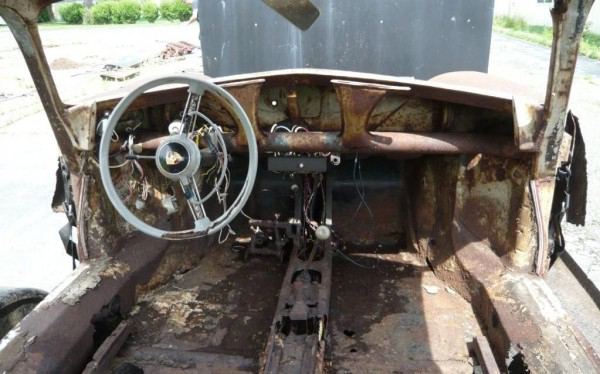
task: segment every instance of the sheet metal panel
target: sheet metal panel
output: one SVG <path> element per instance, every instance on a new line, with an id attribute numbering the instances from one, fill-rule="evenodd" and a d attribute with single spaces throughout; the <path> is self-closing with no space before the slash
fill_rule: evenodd
<path id="1" fill-rule="evenodd" d="M 205 74 L 213 77 L 262 71 L 292 68 L 322 68 L 374 73 L 398 76 L 413 76 L 420 79 L 427 79 L 445 72 L 460 70 L 469 70 L 487 72 L 493 15 L 494 0 L 431 0 L 425 1 L 401 0 L 313 0 L 322 14 L 308 30 L 303 32 L 260 1 L 209 0 L 200 2 L 199 17 Z"/>

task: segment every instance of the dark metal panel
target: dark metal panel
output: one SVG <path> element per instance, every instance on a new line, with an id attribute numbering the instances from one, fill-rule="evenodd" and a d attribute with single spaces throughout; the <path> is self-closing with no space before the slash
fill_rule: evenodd
<path id="1" fill-rule="evenodd" d="M 199 16 L 203 55 L 204 71 L 209 77 L 290 68 L 323 68 L 375 73 L 399 76 L 414 76 L 421 79 L 427 79 L 442 73 L 459 70 L 470 70 L 487 72 L 494 0 L 475 1 L 471 0 L 435 0 L 425 1 L 403 0 L 314 0 L 315 5 L 320 9 L 320 16 L 307 31 L 302 31 L 260 1 L 242 1 L 223 0 L 200 2 Z"/>
<path id="2" fill-rule="evenodd" d="M 323 157 L 313 157 L 291 156 L 287 156 L 285 157 L 269 157 L 268 162 L 268 168 L 270 171 L 283 172 L 314 172 L 319 173 L 327 171 L 327 159 Z"/>

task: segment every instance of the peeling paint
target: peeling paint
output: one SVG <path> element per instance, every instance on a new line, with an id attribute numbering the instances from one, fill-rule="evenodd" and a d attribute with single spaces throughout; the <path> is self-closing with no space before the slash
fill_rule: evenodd
<path id="1" fill-rule="evenodd" d="M 21 332 L 19 326 L 17 326 L 6 335 L 0 342 L 0 371 L 3 373 L 11 370 L 21 361 L 26 357 L 28 347 L 32 345 L 36 340 L 36 336 L 28 336 L 28 332 Z"/>
<path id="2" fill-rule="evenodd" d="M 58 300 L 73 284 L 77 282 L 77 279 L 90 269 L 91 265 L 90 263 L 82 263 L 74 270 L 62 281 L 56 286 L 36 308 L 37 309 L 46 309 L 50 305 Z"/>
<path id="3" fill-rule="evenodd" d="M 101 276 L 104 272 L 109 270 L 110 258 L 106 258 L 101 260 L 93 260 L 89 262 L 91 266 L 81 273 L 72 284 L 61 293 L 60 300 L 64 303 L 70 305 L 74 305 L 78 303 L 81 297 L 85 295 L 90 290 L 94 289 L 101 281 Z M 112 273 L 113 277 L 114 273 Z"/>

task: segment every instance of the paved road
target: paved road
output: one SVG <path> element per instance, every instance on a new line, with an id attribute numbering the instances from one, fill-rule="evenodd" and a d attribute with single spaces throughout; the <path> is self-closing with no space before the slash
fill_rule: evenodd
<path id="1" fill-rule="evenodd" d="M 0 129 L 0 147 L 3 156 L 0 165 L 0 225 L 2 232 L 0 271 L 0 286 L 22 286 L 38 288 L 49 291 L 53 287 L 71 271 L 71 263 L 63 248 L 57 232 L 67 221 L 65 216 L 53 213 L 50 206 L 54 190 L 55 172 L 57 165 L 57 146 L 43 111 L 11 126 Z"/>

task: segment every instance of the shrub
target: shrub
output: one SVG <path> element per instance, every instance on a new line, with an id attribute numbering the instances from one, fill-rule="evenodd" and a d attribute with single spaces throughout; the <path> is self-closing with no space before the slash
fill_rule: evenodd
<path id="1" fill-rule="evenodd" d="M 160 3 L 160 11 L 161 17 L 166 19 L 170 21 L 183 21 L 187 20 L 191 17 L 192 13 L 192 9 L 190 4 L 186 4 L 181 0 L 166 0 Z"/>
<path id="2" fill-rule="evenodd" d="M 181 0 L 173 0 L 174 4 L 175 11 L 178 16 L 179 21 L 185 21 L 189 20 L 192 15 L 192 9 L 191 4 L 187 4 L 185 3 Z"/>
<path id="3" fill-rule="evenodd" d="M 91 10 L 92 22 L 95 24 L 109 24 L 112 20 L 112 12 L 113 2 L 100 2 L 93 6 Z"/>
<path id="4" fill-rule="evenodd" d="M 82 24 L 83 21 L 84 7 L 82 4 L 76 3 L 68 3 L 61 6 L 58 10 L 61 17 L 63 21 L 69 24 Z"/>
<path id="5" fill-rule="evenodd" d="M 173 21 L 178 18 L 175 16 L 172 4 L 172 1 L 168 0 L 160 2 L 160 8 L 159 6 L 160 12 L 160 16 L 165 19 L 169 21 Z"/>
<path id="6" fill-rule="evenodd" d="M 137 1 L 133 0 L 125 0 L 113 3 L 111 15 L 113 23 L 127 23 L 132 24 L 139 20 L 141 16 L 141 9 L 140 5 Z"/>
<path id="7" fill-rule="evenodd" d="M 141 4 L 141 10 L 142 18 L 146 20 L 151 23 L 154 23 L 159 16 L 159 11 L 158 7 L 155 3 L 151 1 L 148 1 Z"/>

